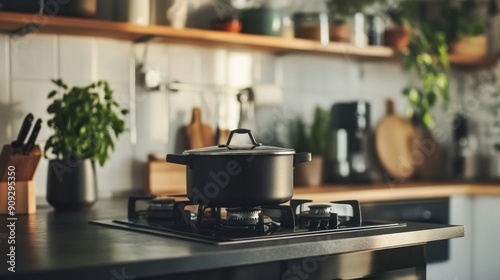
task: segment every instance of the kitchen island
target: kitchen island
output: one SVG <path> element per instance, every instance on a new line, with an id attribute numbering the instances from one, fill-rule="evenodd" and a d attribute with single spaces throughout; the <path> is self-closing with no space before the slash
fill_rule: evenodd
<path id="1" fill-rule="evenodd" d="M 87 223 L 91 220 L 122 218 L 126 215 L 127 203 L 125 199 L 100 200 L 93 208 L 86 212 L 60 213 L 48 207 L 39 207 L 36 215 L 18 215 L 15 224 L 15 263 L 7 263 L 11 249 L 8 240 L 10 229 L 4 225 L 0 232 L 0 279 L 156 279 L 168 275 L 168 279 L 254 279 L 316 279 L 353 278 L 371 275 L 389 277 L 394 273 L 410 273 L 418 279 L 425 279 L 426 269 L 425 247 L 427 242 L 464 236 L 464 227 L 413 223 L 408 223 L 406 227 L 401 227 L 301 238 L 219 246 L 117 229 Z M 0 216 L 4 224 L 8 223 L 7 216 Z M 7 270 L 15 264 L 15 273 Z"/>

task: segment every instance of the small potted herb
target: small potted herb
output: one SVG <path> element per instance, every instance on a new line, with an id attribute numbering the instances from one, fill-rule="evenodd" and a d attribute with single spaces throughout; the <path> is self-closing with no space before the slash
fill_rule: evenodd
<path id="1" fill-rule="evenodd" d="M 387 15 L 391 23 L 386 28 L 384 32 L 384 44 L 387 46 L 392 48 L 397 51 L 403 52 L 407 50 L 410 38 L 411 31 L 409 22 L 405 15 L 405 11 L 403 6 L 399 6 L 397 7 L 389 7 L 386 12 Z"/>
<path id="2" fill-rule="evenodd" d="M 113 92 L 106 81 L 100 81 L 85 87 L 74 87 L 70 88 L 60 79 L 51 81 L 59 88 L 50 92 L 48 98 L 53 102 L 48 106 L 47 111 L 52 117 L 48 122 L 48 127 L 54 131 L 47 141 L 44 148 L 44 154 L 46 158 L 50 158 L 47 183 L 47 201 L 58 210 L 74 210 L 89 207 L 97 200 L 97 188 L 94 162 L 97 161 L 102 167 L 109 158 L 109 154 L 114 148 L 114 142 L 120 134 L 124 132 L 125 126 L 123 118 L 129 111 L 122 108 L 113 97 Z"/>
<path id="3" fill-rule="evenodd" d="M 467 0 L 460 2 L 459 6 L 449 8 L 447 15 L 448 38 L 450 43 L 450 53 L 460 55 L 465 55 L 481 57 L 483 58 L 487 56 L 488 48 L 488 42 L 486 33 L 487 29 L 487 25 L 485 17 L 481 17 L 478 13 L 478 9 L 476 1 L 470 0 Z"/>
<path id="4" fill-rule="evenodd" d="M 291 146 L 298 152 L 310 152 L 312 155 L 312 159 L 310 162 L 295 166 L 295 176 L 294 174 L 295 185 L 305 185 L 310 186 L 321 185 L 323 178 L 323 164 L 327 149 L 328 135 L 329 111 L 324 110 L 317 106 L 314 113 L 313 123 L 309 126 L 304 122 L 302 118 L 297 118 L 290 122 L 289 130 Z"/>
<path id="5" fill-rule="evenodd" d="M 349 42 L 351 33 L 350 28 L 347 24 L 348 19 L 353 17 L 357 12 L 362 12 L 365 7 L 380 0 L 355 0 L 357 1 L 349 0 L 327 0 L 326 4 L 329 12 L 330 24 L 330 40 L 332 41 Z"/>

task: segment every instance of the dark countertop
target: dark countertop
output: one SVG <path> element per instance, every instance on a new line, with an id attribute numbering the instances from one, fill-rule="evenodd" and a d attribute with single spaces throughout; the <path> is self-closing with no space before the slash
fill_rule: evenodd
<path id="1" fill-rule="evenodd" d="M 256 243 L 218 246 L 123 230 L 88 223 L 89 220 L 121 218 L 126 217 L 126 199 L 103 200 L 87 212 L 59 213 L 48 207 L 39 207 L 35 215 L 17 216 L 16 229 L 16 273 L 8 272 L 7 256 L 10 246 L 7 242 L 7 216 L 0 215 L 3 224 L 0 229 L 0 279 L 6 279 L 15 275 L 19 279 L 51 279 L 63 277 L 67 279 L 119 279 L 121 274 L 137 277 L 146 277 L 254 264 L 331 254 L 368 250 L 375 250 L 420 244 L 430 241 L 464 236 L 464 227 L 414 223 L 410 223 L 405 227 L 350 233 L 339 233 L 328 236 L 305 238 L 298 240 L 285 240 Z"/>

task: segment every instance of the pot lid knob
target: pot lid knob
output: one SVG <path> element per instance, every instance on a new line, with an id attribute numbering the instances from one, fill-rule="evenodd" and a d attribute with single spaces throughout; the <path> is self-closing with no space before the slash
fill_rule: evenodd
<path id="1" fill-rule="evenodd" d="M 256 142 L 256 141 L 251 131 L 252 130 L 241 128 L 237 129 L 235 129 L 231 131 L 227 141 L 226 144 L 222 144 L 217 146 L 220 148 L 226 148 L 231 149 L 230 145 L 232 138 L 234 134 L 248 134 L 251 141 L 253 145 L 252 149 L 259 146 L 262 146 L 262 143 L 260 143 Z"/>

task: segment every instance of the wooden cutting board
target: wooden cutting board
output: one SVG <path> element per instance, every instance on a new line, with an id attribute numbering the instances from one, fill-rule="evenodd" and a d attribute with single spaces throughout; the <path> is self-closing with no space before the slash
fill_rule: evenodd
<path id="1" fill-rule="evenodd" d="M 222 144 L 226 144 L 230 134 L 230 130 L 222 129 L 218 128 L 215 139 L 216 139 L 217 145 Z"/>
<path id="2" fill-rule="evenodd" d="M 415 145 L 415 140 L 417 136 L 417 130 L 411 122 L 395 113 L 394 108 L 393 100 L 386 100 L 386 116 L 381 120 L 376 129 L 375 134 L 375 142 L 376 152 L 380 162 L 383 167 L 392 177 L 400 179 L 409 179 L 415 174 L 416 168 L 412 155 Z"/>
<path id="3" fill-rule="evenodd" d="M 186 134 L 188 138 L 189 142 L 190 149 L 195 149 L 214 145 L 214 135 L 212 129 L 209 125 L 202 123 L 201 114 L 201 108 L 195 107 L 192 112 L 192 120 L 190 124 L 186 126 Z"/>
<path id="4" fill-rule="evenodd" d="M 413 148 L 413 153 L 419 157 L 414 156 L 415 160 L 416 172 L 415 174 L 418 179 L 422 181 L 436 181 L 442 179 L 443 177 L 444 164 L 443 159 L 442 150 L 439 144 L 433 136 L 430 131 L 418 131 L 417 134 L 415 144 Z"/>

